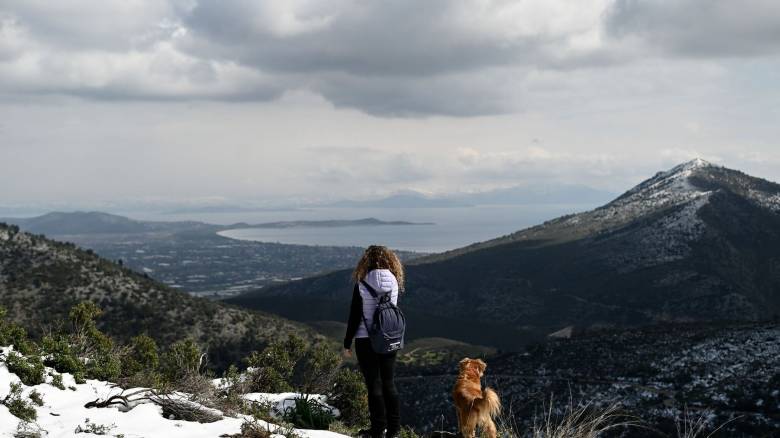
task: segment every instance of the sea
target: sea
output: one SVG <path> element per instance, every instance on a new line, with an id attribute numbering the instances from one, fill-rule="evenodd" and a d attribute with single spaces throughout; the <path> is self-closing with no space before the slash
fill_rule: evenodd
<path id="1" fill-rule="evenodd" d="M 394 249 L 427 253 L 442 252 L 509 234 L 563 215 L 589 210 L 597 206 L 588 204 L 543 204 L 537 205 L 487 205 L 464 207 L 418 208 L 313 208 L 282 210 L 196 213 L 140 214 L 132 216 L 140 219 L 173 221 L 184 220 L 194 220 L 224 225 L 242 222 L 254 224 L 281 221 L 352 220 L 372 217 L 384 221 L 426 222 L 430 225 L 391 225 L 328 227 L 260 228 L 235 229 L 219 232 L 223 236 L 235 239 L 292 244 L 330 246 L 354 246 L 365 247 L 372 244 L 381 244 Z"/>

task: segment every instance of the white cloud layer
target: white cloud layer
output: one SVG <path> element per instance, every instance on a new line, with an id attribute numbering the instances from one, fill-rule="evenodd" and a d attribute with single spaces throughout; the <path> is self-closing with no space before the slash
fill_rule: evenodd
<path id="1" fill-rule="evenodd" d="M 779 180 L 777 147 L 780 92 L 780 4 L 775 0 L 398 0 L 394 1 L 316 0 L 0 0 L 0 186 L 15 188 L 0 195 L 0 203 L 32 199 L 151 196 L 180 198 L 298 196 L 328 196 L 334 193 L 383 192 L 412 188 L 435 192 L 509 185 L 540 180 L 582 183 L 617 192 L 664 167 L 698 156 Z"/>

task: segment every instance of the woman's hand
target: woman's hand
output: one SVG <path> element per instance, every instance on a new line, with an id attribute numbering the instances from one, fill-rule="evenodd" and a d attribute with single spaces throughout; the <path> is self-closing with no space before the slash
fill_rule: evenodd
<path id="1" fill-rule="evenodd" d="M 351 349 L 344 349 L 343 352 L 344 357 L 346 358 L 350 358 L 352 357 L 352 353 Z"/>

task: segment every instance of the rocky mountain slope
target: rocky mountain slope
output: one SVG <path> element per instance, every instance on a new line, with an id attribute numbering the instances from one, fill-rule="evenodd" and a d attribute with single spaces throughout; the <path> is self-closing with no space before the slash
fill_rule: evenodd
<path id="1" fill-rule="evenodd" d="M 412 337 L 439 336 L 512 350 L 569 326 L 581 328 L 642 325 L 668 321 L 713 320 L 755 320 L 780 315 L 780 185 L 697 159 L 655 175 L 601 208 L 575 215 L 562 217 L 513 234 L 446 253 L 416 260 L 408 265 L 408 292 L 402 299 Z M 341 271 L 247 294 L 230 300 L 235 304 L 262 309 L 300 320 L 341 320 L 345 315 L 350 295 L 349 271 Z"/>
<path id="2" fill-rule="evenodd" d="M 554 416 L 563 414 L 569 405 L 589 404 L 597 409 L 616 404 L 624 412 L 641 420 L 643 427 L 631 429 L 625 436 L 638 437 L 678 436 L 676 427 L 687 417 L 691 422 L 702 418 L 706 425 L 704 436 L 725 423 L 715 437 L 767 437 L 780 435 L 780 322 L 721 324 L 671 324 L 642 329 L 594 332 L 530 347 L 524 353 L 510 353 L 487 359 L 488 366 L 483 383 L 496 389 L 513 424 L 521 430 L 527 430 L 551 408 Z M 402 369 L 405 375 L 396 379 L 404 402 L 402 410 L 405 420 L 421 430 L 453 429 L 455 420 L 448 394 L 457 376 L 457 360 L 445 366 L 422 369 Z"/>
<path id="3" fill-rule="evenodd" d="M 296 333 L 312 340 L 317 335 L 305 326 L 266 313 L 250 311 L 194 297 L 166 286 L 67 243 L 61 243 L 39 236 L 19 231 L 17 227 L 0 224 L 0 303 L 8 309 L 8 317 L 38 334 L 44 333 L 67 317 L 67 313 L 73 304 L 86 300 L 96 302 L 106 313 L 100 321 L 101 328 L 114 338 L 124 340 L 141 333 L 146 333 L 164 345 L 185 338 L 193 338 L 208 350 L 212 366 L 220 368 L 229 363 L 238 363 L 250 351 L 260 349 L 270 340 Z"/>

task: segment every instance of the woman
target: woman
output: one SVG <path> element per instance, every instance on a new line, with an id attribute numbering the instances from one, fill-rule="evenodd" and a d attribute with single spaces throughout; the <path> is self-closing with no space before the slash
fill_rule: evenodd
<path id="1" fill-rule="evenodd" d="M 355 339 L 355 350 L 360 370 L 367 385 L 371 427 L 367 430 L 361 430 L 359 435 L 364 437 L 381 438 L 386 428 L 385 438 L 394 438 L 398 436 L 400 429 L 399 399 L 393 378 L 396 353 L 380 354 L 373 352 L 367 328 L 372 322 L 377 301 L 361 283 L 361 279 L 369 284 L 380 296 L 384 293 L 389 293 L 393 304 L 397 304 L 399 291 L 403 290 L 404 274 L 401 262 L 391 250 L 383 246 L 372 246 L 367 248 L 354 271 L 352 277 L 355 283 L 346 333 L 344 340 L 344 352 L 347 357 L 352 357 L 351 349 L 353 338 Z"/>

